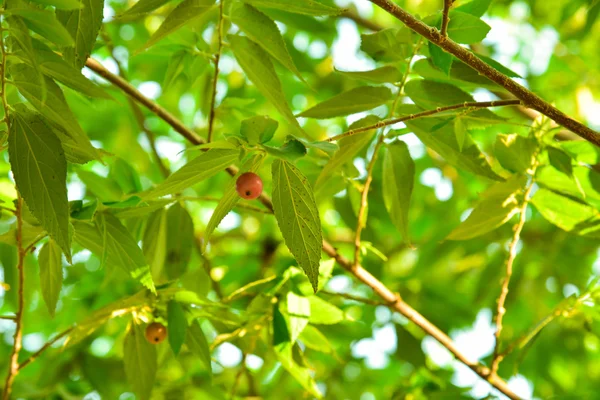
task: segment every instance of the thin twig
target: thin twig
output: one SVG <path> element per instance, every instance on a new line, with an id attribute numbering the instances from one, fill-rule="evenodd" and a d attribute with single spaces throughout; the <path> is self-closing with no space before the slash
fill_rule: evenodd
<path id="1" fill-rule="evenodd" d="M 368 286 L 393 309 L 414 323 L 422 330 L 435 339 L 446 348 L 460 361 L 511 399 L 518 399 L 517 395 L 513 393 L 504 380 L 496 375 L 490 377 L 488 368 L 470 359 L 458 349 L 452 340 L 438 328 L 388 288 L 380 281 L 359 265 L 355 266 L 335 249 L 328 241 L 324 240 L 322 247 L 325 253 L 337 261 L 339 265 L 360 281 Z M 95 60 L 88 58 L 86 62 L 86 66 L 105 78 L 141 104 L 148 108 L 186 138 L 193 144 L 201 144 L 206 142 L 190 130 L 171 114 L 160 106 L 144 96 L 136 89 L 123 79 L 113 74 Z M 259 199 L 269 210 L 273 210 L 272 201 L 264 192 Z M 237 172 L 237 168 L 229 167 L 226 171 L 234 176 Z"/>
<path id="2" fill-rule="evenodd" d="M 17 189 L 16 213 L 17 221 L 17 228 L 16 237 L 18 253 L 18 263 L 17 267 L 18 273 L 18 306 L 14 320 L 16 324 L 13 346 L 8 365 L 8 372 L 4 387 L 3 400 L 9 400 L 12 389 L 12 385 L 19 370 L 19 366 L 18 359 L 20 351 L 22 347 L 22 333 L 23 331 L 22 322 L 24 307 L 24 259 L 27 253 L 23 247 L 23 222 L 22 213 L 23 201 Z M 3 49 L 3 44 L 0 45 Z"/>
<path id="3" fill-rule="evenodd" d="M 496 330 L 495 333 L 495 343 L 490 371 L 490 375 L 495 375 L 502 359 L 500 356 L 500 340 L 503 327 L 502 323 L 504 314 L 506 313 L 505 303 L 509 290 L 509 285 L 513 270 L 514 261 L 517 255 L 517 247 L 526 219 L 526 212 L 530 200 L 529 197 L 534 185 L 535 172 L 537 168 L 537 163 L 535 160 L 531 172 L 531 178 L 524 192 L 523 198 L 523 202 L 520 208 L 519 214 L 519 220 L 513 228 L 514 232 L 509 248 L 505 266 L 506 272 L 502 285 L 500 294 L 497 301 L 497 307 L 495 319 Z"/>
<path id="4" fill-rule="evenodd" d="M 386 306 L 389 305 L 383 302 L 366 298 L 345 293 L 332 292 L 325 290 L 320 290 L 319 292 L 327 295 L 341 297 L 350 300 L 366 304 L 377 306 Z"/>
<path id="5" fill-rule="evenodd" d="M 0 210 L 2 210 L 10 212 L 13 214 L 17 213 L 15 212 L 17 211 L 9 207 L 0 206 Z"/>
<path id="6" fill-rule="evenodd" d="M 447 31 L 449 23 L 450 18 L 449 17 L 449 12 L 451 7 L 452 7 L 454 0 L 444 0 L 444 7 L 442 17 L 442 21 L 441 30 L 440 32 L 442 37 L 447 37 Z"/>
<path id="7" fill-rule="evenodd" d="M 230 394 L 230 398 L 231 400 L 235 399 L 235 397 L 240 380 L 243 373 L 246 368 L 246 365 L 245 365 L 248 352 L 243 352 L 243 356 L 240 364 L 240 368 L 235 377 L 234 382 L 232 386 Z"/>
<path id="8" fill-rule="evenodd" d="M 219 73 L 219 63 L 221 55 L 222 45 L 223 16 L 223 8 L 224 0 L 219 0 L 219 14 L 216 31 L 217 35 L 217 52 L 214 57 L 214 65 L 215 69 L 214 74 L 212 85 L 211 101 L 209 117 L 208 130 L 207 141 L 208 143 L 212 142 L 215 113 L 215 106 L 217 90 L 217 86 Z"/>
<path id="9" fill-rule="evenodd" d="M 368 0 L 383 9 L 405 24 L 409 28 L 450 54 L 454 56 L 484 76 L 501 86 L 522 101 L 523 105 L 536 110 L 547 116 L 559 124 L 577 134 L 581 137 L 600 147 L 600 134 L 592 129 L 573 119 L 547 102 L 537 95 L 491 66 L 464 47 L 449 38 L 441 36 L 440 32 L 416 18 L 391 0 Z"/>
<path id="10" fill-rule="evenodd" d="M 343 138 L 374 129 L 378 129 L 386 126 L 393 125 L 398 123 L 416 119 L 426 117 L 444 112 L 465 108 L 471 108 L 475 109 L 508 106 L 513 106 L 523 104 L 520 100 L 513 99 L 509 100 L 502 100 L 482 102 L 468 102 L 442 107 L 396 118 L 383 120 L 373 125 L 347 131 L 341 134 L 326 139 L 326 141 L 331 142 L 339 140 Z"/>
<path id="11" fill-rule="evenodd" d="M 20 370 L 27 366 L 41 355 L 45 351 L 58 341 L 64 337 L 71 332 L 75 328 L 71 327 L 66 329 L 44 344 L 40 349 L 30 356 L 25 360 L 19 364 L 18 369 Z"/>
<path id="12" fill-rule="evenodd" d="M 151 151 L 161 173 L 166 179 L 170 174 L 170 170 L 164 163 L 159 154 L 156 147 L 155 136 L 153 132 L 146 128 L 143 113 L 138 105 L 129 97 L 126 98 L 132 111 L 139 128 L 144 132 L 149 143 Z M 103 28 L 100 32 L 101 35 L 109 52 L 110 56 L 117 66 L 119 75 L 126 80 L 127 76 L 124 68 L 114 53 L 114 46 L 110 37 Z"/>
<path id="13" fill-rule="evenodd" d="M 353 265 L 355 266 L 359 264 L 360 260 L 361 238 L 361 232 L 365 225 L 364 221 L 366 212 L 368 205 L 368 194 L 370 187 L 375 164 L 380 150 L 384 142 L 385 135 L 381 133 L 375 146 L 372 157 L 367 168 L 367 176 L 361 195 L 361 201 L 357 217 L 358 220 L 355 232 L 355 238 L 354 242 L 355 248 Z M 407 81 L 411 68 L 411 63 L 421 47 L 422 39 L 420 39 L 415 45 L 407 64 L 407 69 L 398 88 L 395 98 L 389 113 L 389 117 L 393 117 L 398 103 L 403 94 L 404 87 Z"/>
<path id="14" fill-rule="evenodd" d="M 10 320 L 14 321 L 16 320 L 16 316 L 0 316 L 0 319 L 6 320 Z"/>

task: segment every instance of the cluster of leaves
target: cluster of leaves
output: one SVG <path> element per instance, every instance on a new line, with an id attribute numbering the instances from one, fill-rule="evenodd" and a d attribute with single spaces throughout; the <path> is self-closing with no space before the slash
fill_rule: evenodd
<path id="1" fill-rule="evenodd" d="M 268 398 L 322 397 L 345 398 L 367 391 L 377 398 L 429 398 L 437 393 L 462 395 L 463 390 L 450 384 L 451 371 L 432 363 L 421 351 L 423 333 L 399 315 L 384 317 L 367 286 L 347 283 L 351 299 L 325 291 L 345 274 L 332 260 L 321 260 L 324 236 L 343 254 L 353 254 L 354 231 L 363 229 L 361 264 L 445 330 L 469 326 L 481 308 L 492 307 L 498 290 L 489 288 L 502 275 L 503 251 L 490 246 L 511 239 L 510 223 L 529 203 L 536 207 L 525 228 L 514 292 L 502 335 L 510 341 L 525 333 L 514 348 L 533 347 L 502 366 L 501 375 L 520 363 L 522 373 L 538 385 L 540 394 L 571 391 L 571 382 L 584 392 L 599 365 L 592 357 L 562 379 L 565 359 L 598 350 L 598 288 L 566 301 L 554 289 L 546 299 L 517 296 L 533 290 L 546 291 L 549 282 L 587 284 L 599 234 L 600 151 L 588 142 L 557 139 L 560 131 L 547 120 L 527 121 L 512 110 L 459 106 L 475 102 L 473 92 L 479 88 L 503 95 L 505 90 L 401 26 L 361 34 L 360 52 L 373 68 L 359 71 L 333 69 L 329 49 L 340 37 L 335 24 L 342 12 L 332 1 L 298 0 L 205 0 L 117 2 L 97 0 L 6 0 L 2 15 L 4 130 L 0 137 L 4 157 L 0 185 L 0 262 L 6 287 L 0 309 L 4 313 L 17 310 L 17 246 L 34 254 L 25 258 L 25 334 L 57 335 L 65 328 L 63 351 L 50 348 L 19 375 L 14 388 L 17 396 L 83 395 L 93 390 L 110 399 L 132 389 L 141 400 L 160 394 L 166 397 L 223 398 L 243 392 Z M 205 137 L 207 115 L 216 115 L 215 139 L 208 143 L 187 143 L 186 151 L 169 160 L 161 150 L 183 141 L 165 122 L 149 113 L 145 116 L 119 89 L 89 79 L 80 72 L 92 54 L 137 84 L 146 81 L 163 82 L 158 103 Z M 475 0 L 458 4 L 450 13 L 449 37 L 464 46 L 480 43 L 491 29 L 481 18 L 492 2 Z M 384 370 L 378 371 L 359 362 L 350 344 L 391 323 L 397 339 Z M 249 170 L 263 176 L 267 195 L 256 206 L 240 199 L 235 190 L 236 177 Z M 424 172 L 438 171 L 454 185 L 452 200 L 441 203 L 427 185 L 418 183 Z M 216 349 L 227 341 L 242 349 L 241 373 L 227 367 Z M 143 327 L 152 320 L 168 326 L 168 343 L 155 346 L 144 340 Z M 562 335 L 580 334 L 587 327 L 586 345 L 575 344 L 548 362 Z M 405 117 L 448 106 L 458 107 L 407 121 L 402 128 L 388 123 L 390 117 Z M 473 54 L 512 78 L 521 77 L 482 52 Z M 545 261 L 559 265 L 575 254 L 582 268 L 542 268 Z M 302 38 L 328 50 L 322 57 L 301 49 Z M 439 27 L 442 18 L 438 5 L 424 22 Z M 16 219 L 13 182 L 25 203 Z M 565 329 L 545 327 L 558 316 L 565 317 Z M 163 178 L 158 161 L 177 171 Z M 232 229 L 222 222 L 233 215 L 241 218 Z M 260 367 L 250 367 L 246 357 L 259 355 Z M 361 198 L 372 179 L 367 208 Z M 40 374 L 53 365 L 45 379 L 26 379 Z M 114 19 L 102 18 L 106 8 L 116 12 Z M 331 133 L 349 133 L 332 144 Z M 212 108 L 213 87 L 217 89 L 218 107 Z M 4 360 L 10 346 L 1 346 L 0 357 Z M 422 143 L 431 157 L 417 154 Z M 37 309 L 39 293 L 46 309 Z"/>

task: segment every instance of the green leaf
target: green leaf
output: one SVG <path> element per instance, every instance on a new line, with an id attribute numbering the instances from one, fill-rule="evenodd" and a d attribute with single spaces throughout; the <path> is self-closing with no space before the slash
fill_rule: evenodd
<path id="1" fill-rule="evenodd" d="M 313 396 L 317 398 L 322 398 L 322 394 L 320 393 L 312 376 L 312 372 L 309 368 L 298 365 L 294 360 L 292 353 L 292 342 L 286 341 L 275 346 L 274 348 L 277 358 L 281 364 L 294 378 L 300 384 Z"/>
<path id="2" fill-rule="evenodd" d="M 403 61 L 411 55 L 412 51 L 412 39 L 411 32 L 406 28 L 397 29 L 389 28 L 370 34 L 361 34 L 361 50 L 370 55 L 375 61 Z"/>
<path id="3" fill-rule="evenodd" d="M 178 278 L 186 272 L 190 259 L 195 240 L 194 233 L 194 227 L 192 218 L 188 211 L 179 203 L 176 203 L 167 210 L 167 234 L 166 257 L 166 272 L 169 279 L 174 279 Z"/>
<path id="4" fill-rule="evenodd" d="M 575 140 L 571 141 L 563 141 L 557 144 L 560 148 L 566 152 L 574 159 L 578 162 L 587 164 L 594 165 L 600 162 L 600 151 L 598 147 L 589 142 L 581 140 Z"/>
<path id="5" fill-rule="evenodd" d="M 335 96 L 316 105 L 297 115 L 300 117 L 324 119 L 348 115 L 369 110 L 386 103 L 392 99 L 392 93 L 390 89 L 383 87 L 377 87 L 365 86 L 352 89 Z"/>
<path id="6" fill-rule="evenodd" d="M 497 228 L 506 222 L 519 211 L 521 193 L 524 187 L 527 177 L 520 175 L 515 175 L 513 178 L 505 182 L 496 183 L 482 194 L 482 201 L 474 208 L 469 217 L 450 233 L 447 238 L 449 240 L 464 240 L 473 238 L 489 232 Z"/>
<path id="7" fill-rule="evenodd" d="M 140 0 L 130 7 L 126 12 L 119 16 L 119 18 L 126 17 L 137 16 L 148 13 L 164 5 L 165 4 L 169 3 L 169 0 Z"/>
<path id="8" fill-rule="evenodd" d="M 393 66 L 388 65 L 382 67 L 371 70 L 363 71 L 348 71 L 334 70 L 337 72 L 351 79 L 358 80 L 362 80 L 374 83 L 392 83 L 399 82 L 402 78 L 402 74 L 399 69 Z"/>
<path id="9" fill-rule="evenodd" d="M 159 280 L 162 274 L 165 264 L 167 240 L 167 211 L 164 209 L 160 209 L 151 214 L 147 221 L 143 236 L 142 249 L 145 257 L 148 262 L 152 275 L 155 280 Z"/>
<path id="10" fill-rule="evenodd" d="M 553 147 L 548 147 L 547 150 L 550 163 L 552 166 L 566 175 L 572 177 L 573 173 L 572 159 L 568 154 L 563 151 Z"/>
<path id="11" fill-rule="evenodd" d="M 63 56 L 66 61 L 78 68 L 83 67 L 87 59 L 90 55 L 95 45 L 96 39 L 101 27 L 103 18 L 104 0 L 80 0 L 82 8 L 68 11 L 57 10 L 56 14 L 59 21 L 64 25 L 67 30 L 75 40 L 75 44 L 68 47 L 63 50 Z"/>
<path id="12" fill-rule="evenodd" d="M 207 225 L 203 236 L 202 251 L 205 252 L 211 236 L 214 231 L 222 220 L 234 207 L 240 199 L 240 197 L 236 190 L 236 182 L 238 177 L 245 172 L 257 172 L 261 165 L 264 158 L 262 155 L 255 155 L 245 162 L 238 172 L 227 184 L 225 188 L 224 194 L 215 208 Z"/>
<path id="13" fill-rule="evenodd" d="M 280 10 L 291 13 L 301 14 L 313 16 L 332 15 L 339 15 L 343 10 L 333 7 L 327 6 L 315 0 L 295 0 L 291 2 L 287 0 L 245 0 L 245 2 L 258 7 L 262 7 Z"/>
<path id="14" fill-rule="evenodd" d="M 157 368 L 157 356 L 156 347 L 145 339 L 144 330 L 142 326 L 135 324 L 131 324 L 128 332 L 124 339 L 123 358 L 126 376 L 128 381 L 136 395 L 141 400 L 146 400 L 150 399 L 156 376 Z"/>
<path id="15" fill-rule="evenodd" d="M 113 215 L 105 213 L 96 213 L 93 224 L 88 223 L 81 221 L 73 220 L 73 225 L 75 229 L 75 233 L 74 238 L 77 243 L 93 252 L 100 257 L 103 262 L 122 268 L 125 272 L 150 290 L 154 292 L 154 285 L 149 267 L 142 251 L 138 246 L 136 241 L 122 224 Z"/>
<path id="16" fill-rule="evenodd" d="M 40 117 L 20 104 L 16 104 L 14 112 L 11 116 L 11 125 L 12 131 L 9 137 L 9 156 L 11 167 L 17 187 L 31 212 L 38 220 L 63 251 L 70 263 L 71 255 L 71 232 L 69 224 L 69 209 L 66 184 L 67 164 L 63 150 L 58 139 Z"/>
<path id="17" fill-rule="evenodd" d="M 450 19 L 448 27 L 448 36 L 458 43 L 465 44 L 470 44 L 479 42 L 483 40 L 491 29 L 491 27 L 479 18 L 469 13 L 459 11 L 455 9 L 456 10 L 451 10 L 449 15 Z"/>
<path id="18" fill-rule="evenodd" d="M 147 49 L 165 37 L 173 33 L 187 24 L 192 22 L 214 7 L 215 0 L 185 0 L 176 6 L 165 19 L 158 29 L 142 47 L 139 51 Z"/>
<path id="19" fill-rule="evenodd" d="M 265 143 L 271 140 L 278 127 L 278 122 L 267 116 L 255 116 L 242 121 L 241 124 L 240 134 L 247 140 L 250 145 L 255 145 L 259 143 Z"/>
<path id="20" fill-rule="evenodd" d="M 316 180 L 314 189 L 317 193 L 321 190 L 337 169 L 347 162 L 351 161 L 356 155 L 362 149 L 372 140 L 375 129 L 357 134 L 341 139 L 338 144 L 339 149 L 324 167 Z M 352 124 L 349 128 L 351 130 L 373 125 L 379 121 L 379 118 L 372 116 L 368 116 Z"/>
<path id="21" fill-rule="evenodd" d="M 296 259 L 300 267 L 304 270 L 316 293 L 318 286 L 319 262 L 321 258 L 322 235 L 319 214 L 313 193 L 307 180 L 298 169 L 288 162 L 281 160 L 275 160 L 272 165 L 273 185 L 273 191 L 272 196 L 275 216 L 287 246 Z"/>
<path id="22" fill-rule="evenodd" d="M 383 171 L 383 193 L 385 205 L 395 226 L 402 234 L 405 241 L 409 242 L 408 220 L 410 203 L 414 184 L 415 170 L 415 166 L 405 143 L 397 140 L 391 144 L 387 145 L 384 158 Z"/>
<path id="23" fill-rule="evenodd" d="M 54 133 L 59 137 L 68 161 L 78 163 L 84 163 L 93 160 L 99 159 L 98 151 L 91 145 L 88 137 L 83 131 L 69 107 L 61 90 L 52 79 L 44 77 L 46 92 L 37 84 L 35 69 L 24 64 L 17 64 L 9 68 L 14 84 L 22 95 L 45 117 L 60 128 L 54 129 Z"/>
<path id="24" fill-rule="evenodd" d="M 239 157 L 239 151 L 235 149 L 210 149 L 188 163 L 171 175 L 163 182 L 153 189 L 141 195 L 142 200 L 147 200 L 163 196 L 180 192 L 200 182 L 213 176 L 233 163 Z"/>
<path id="25" fill-rule="evenodd" d="M 62 269 L 61 250 L 54 240 L 51 239 L 41 248 L 38 259 L 40 272 L 40 287 L 43 299 L 50 314 L 54 317 L 56 306 L 62 286 L 63 274 Z"/>
<path id="26" fill-rule="evenodd" d="M 178 354 L 184 341 L 185 340 L 188 326 L 186 317 L 182 306 L 177 302 L 172 300 L 167 303 L 168 327 L 168 337 L 169 343 L 175 355 Z"/>
<path id="27" fill-rule="evenodd" d="M 273 316 L 273 320 L 272 324 L 273 330 L 273 345 L 275 346 L 279 345 L 283 343 L 290 342 L 290 335 L 287 322 L 285 318 L 279 308 L 277 304 L 273 304 L 272 308 Z"/>
<path id="28" fill-rule="evenodd" d="M 459 151 L 462 151 L 464 145 L 465 139 L 465 138 L 468 134 L 468 132 L 464 121 L 462 117 L 458 117 L 453 120 L 454 126 L 454 130 L 458 146 Z"/>
<path id="29" fill-rule="evenodd" d="M 82 6 L 78 0 L 30 0 L 38 4 L 54 6 L 58 9 L 63 9 L 68 10 L 81 8 Z"/>
<path id="30" fill-rule="evenodd" d="M 473 0 L 473 1 L 466 3 L 456 7 L 456 11 L 467 13 L 473 15 L 477 17 L 482 17 L 485 13 L 493 0 Z"/>
<path id="31" fill-rule="evenodd" d="M 439 69 L 447 76 L 450 74 L 451 68 L 454 58 L 451 54 L 447 53 L 437 46 L 431 42 L 428 43 L 428 48 L 433 65 Z"/>
<path id="32" fill-rule="evenodd" d="M 191 352 L 198 356 L 201 362 L 208 372 L 212 375 L 211 356 L 210 349 L 207 340 L 203 331 L 197 321 L 193 321 L 187 330 L 186 338 L 185 342 Z"/>
<path id="33" fill-rule="evenodd" d="M 545 188 L 540 188 L 531 199 L 532 204 L 536 207 L 543 217 L 551 223 L 566 231 L 575 233 L 581 235 L 595 237 L 600 237 L 600 216 L 597 210 L 581 201 L 561 195 Z"/>
<path id="34" fill-rule="evenodd" d="M 287 297 L 287 313 L 289 317 L 290 337 L 291 342 L 294 343 L 297 339 L 308 323 L 311 312 L 310 303 L 306 297 L 300 296 L 292 292 L 288 292 Z"/>
<path id="35" fill-rule="evenodd" d="M 102 202 L 114 202 L 119 201 L 123 198 L 124 194 L 119 185 L 112 179 L 103 177 L 92 172 L 78 168 L 75 171 L 78 177 L 86 186 L 86 191 L 90 192 Z"/>
<path id="36" fill-rule="evenodd" d="M 346 319 L 345 313 L 340 309 L 332 304 L 316 296 L 309 296 L 310 308 L 310 315 L 309 322 L 313 324 L 332 325 L 340 323 Z"/>
<path id="37" fill-rule="evenodd" d="M 51 11 L 38 9 L 12 8 L 7 13 L 21 17 L 29 28 L 43 37 L 60 46 L 71 46 L 74 42 L 73 38 L 69 32 L 64 28 Z"/>
<path id="38" fill-rule="evenodd" d="M 411 129 L 425 145 L 435 151 L 450 163 L 460 169 L 494 180 L 502 181 L 503 179 L 492 170 L 485 156 L 479 149 L 470 136 L 465 137 L 462 150 L 459 149 L 455 134 L 452 126 L 447 125 L 436 130 L 433 128 L 440 123 L 440 119 L 432 118 L 425 118 L 406 122 L 407 127 Z"/>
<path id="39" fill-rule="evenodd" d="M 276 60 L 293 73 L 302 81 L 305 82 L 299 71 L 295 65 L 288 51 L 285 43 L 277 26 L 273 20 L 255 8 L 245 3 L 236 3 L 232 8 L 230 15 L 231 21 L 235 24 L 254 42 L 260 46 Z"/>
<path id="40" fill-rule="evenodd" d="M 523 78 L 519 74 L 512 70 L 506 67 L 495 60 L 489 57 L 479 54 L 473 54 L 488 64 L 502 73 L 512 78 Z M 465 65 L 457 60 L 454 62 L 459 63 Z M 467 67 L 467 68 L 471 69 L 473 68 Z"/>
<path id="41" fill-rule="evenodd" d="M 262 146 L 269 154 L 291 162 L 293 162 L 307 154 L 307 149 L 303 142 L 290 135 L 286 139 L 284 145 L 279 148 L 274 147 L 270 146 Z"/>
<path id="42" fill-rule="evenodd" d="M 521 136 L 517 134 L 510 134 L 508 135 L 500 134 L 496 136 L 495 149 L 495 155 L 502 166 L 509 171 L 521 173 L 526 171 L 532 166 L 532 158 L 536 150 L 537 145 L 535 140 Z"/>
<path id="43" fill-rule="evenodd" d="M 303 330 L 299 337 L 300 341 L 307 347 L 314 350 L 324 353 L 328 354 L 333 353 L 333 349 L 331 344 L 325 335 L 315 327 L 311 325 L 307 325 Z"/>
<path id="44" fill-rule="evenodd" d="M 235 35 L 229 35 L 228 38 L 232 50 L 237 61 L 246 74 L 249 79 L 258 89 L 275 107 L 297 131 L 303 132 L 299 124 L 295 118 L 284 95 L 280 81 L 268 54 L 258 45 L 246 37 Z"/>
<path id="45" fill-rule="evenodd" d="M 117 182 L 119 186 L 125 194 L 131 194 L 139 192 L 142 190 L 142 186 L 139 175 L 133 167 L 127 162 L 121 158 L 116 158 L 110 167 L 108 177 Z"/>

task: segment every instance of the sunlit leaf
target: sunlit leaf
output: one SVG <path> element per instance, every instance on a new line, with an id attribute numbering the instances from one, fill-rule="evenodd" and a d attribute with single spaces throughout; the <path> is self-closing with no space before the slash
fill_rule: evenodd
<path id="1" fill-rule="evenodd" d="M 335 96 L 316 105 L 297 115 L 300 117 L 324 119 L 348 115 L 363 111 L 367 111 L 380 105 L 384 104 L 392 99 L 392 93 L 388 88 L 364 86 L 364 87 L 355 88 Z"/>
<path id="2" fill-rule="evenodd" d="M 56 306 L 62 286 L 63 275 L 62 271 L 61 250 L 54 240 L 50 239 L 42 248 L 39 255 L 40 281 L 40 285 L 43 299 L 50 314 L 54 316 Z"/>

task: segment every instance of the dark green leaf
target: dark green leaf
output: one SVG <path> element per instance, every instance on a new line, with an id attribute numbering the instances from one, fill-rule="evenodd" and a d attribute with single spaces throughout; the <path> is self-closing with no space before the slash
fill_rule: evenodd
<path id="1" fill-rule="evenodd" d="M 259 46 L 248 38 L 236 35 L 229 35 L 228 37 L 231 47 L 236 59 L 248 77 L 251 82 L 255 84 L 258 89 L 276 108 L 296 130 L 303 132 L 291 111 L 283 92 L 280 81 L 268 54 Z"/>
<path id="2" fill-rule="evenodd" d="M 76 9 L 81 8 L 82 6 L 79 1 L 80 0 L 32 0 L 33 2 L 38 3 L 44 5 L 48 5 L 56 7 L 58 9 L 67 9 L 65 10 Z"/>
<path id="3" fill-rule="evenodd" d="M 276 60 L 293 73 L 301 80 L 304 80 L 295 65 L 288 51 L 279 29 L 273 20 L 255 8 L 247 4 L 242 3 L 238 3 L 233 6 L 230 16 L 231 21 L 237 25 L 251 40 L 260 46 Z"/>
<path id="4" fill-rule="evenodd" d="M 361 35 L 361 50 L 368 54 L 374 59 L 378 61 L 402 61 L 409 57 L 412 51 L 412 39 L 410 31 L 406 28 L 397 29 L 389 28 L 375 33 Z"/>
<path id="5" fill-rule="evenodd" d="M 547 150 L 550 163 L 552 166 L 566 175 L 572 177 L 573 175 L 572 159 L 568 154 L 563 151 L 553 147 L 548 147 Z"/>
<path id="6" fill-rule="evenodd" d="M 402 74 L 399 69 L 393 66 L 388 65 L 382 67 L 371 70 L 363 71 L 345 71 L 337 70 L 335 71 L 349 78 L 357 80 L 362 80 L 375 83 L 392 83 L 399 82 L 402 78 Z"/>
<path id="7" fill-rule="evenodd" d="M 369 110 L 386 103 L 392 99 L 392 92 L 388 88 L 364 86 L 355 88 L 335 96 L 316 105 L 297 115 L 300 117 L 324 119 L 348 115 Z"/>
<path id="8" fill-rule="evenodd" d="M 281 364 L 296 380 L 300 384 L 313 396 L 319 399 L 322 398 L 322 394 L 320 393 L 312 376 L 310 369 L 299 365 L 295 362 L 292 353 L 292 343 L 288 341 L 277 345 L 274 348 L 277 358 Z"/>
<path id="9" fill-rule="evenodd" d="M 291 13 L 303 14 L 312 16 L 331 15 L 339 15 L 343 10 L 333 7 L 327 6 L 315 0 L 295 0 L 291 2 L 287 0 L 244 0 L 248 3 L 258 7 L 262 7 L 276 9 Z"/>
<path id="10" fill-rule="evenodd" d="M 142 46 L 141 50 L 147 49 L 165 37 L 173 33 L 187 24 L 192 22 L 214 7 L 215 0 L 185 0 L 177 5 L 147 42 Z"/>
<path id="11" fill-rule="evenodd" d="M 63 275 L 62 271 L 61 250 L 54 240 L 50 239 L 42 248 L 39 254 L 40 282 L 41 291 L 43 299 L 50 314 L 54 317 L 57 302 L 59 297 L 62 286 Z"/>
<path id="12" fill-rule="evenodd" d="M 164 267 L 165 267 L 167 235 L 167 211 L 164 209 L 160 209 L 151 214 L 147 221 L 142 244 L 142 249 L 145 257 L 148 262 L 152 275 L 155 280 L 160 280 Z"/>
<path id="13" fill-rule="evenodd" d="M 453 63 L 454 57 L 450 54 L 444 51 L 440 48 L 429 41 L 428 47 L 431 59 L 433 65 L 439 69 L 447 76 L 450 74 L 451 67 Z"/>
<path id="14" fill-rule="evenodd" d="M 166 265 L 165 270 L 169 279 L 174 279 L 179 277 L 186 272 L 194 244 L 195 236 L 193 222 L 192 218 L 187 210 L 179 203 L 176 203 L 167 210 L 167 236 L 166 259 Z"/>
<path id="15" fill-rule="evenodd" d="M 10 15 L 15 15 L 23 18 L 28 27 L 45 38 L 55 43 L 60 46 L 71 46 L 74 42 L 73 38 L 69 32 L 69 31 L 64 28 L 51 11 L 38 9 L 12 8 L 10 10 Z"/>
<path id="16" fill-rule="evenodd" d="M 28 110 L 22 105 L 15 105 L 16 110 L 11 117 L 11 126 L 13 130 L 9 136 L 9 158 L 17 187 L 32 213 L 57 243 L 70 261 L 71 249 L 71 230 L 69 224 L 69 207 L 67 197 L 66 178 L 67 164 L 63 150 L 58 139 L 52 132 L 39 115 Z"/>
<path id="17" fill-rule="evenodd" d="M 311 187 L 307 180 L 298 169 L 288 162 L 281 160 L 275 160 L 272 165 L 273 183 L 273 205 L 276 219 L 287 246 L 296 259 L 300 267 L 304 270 L 316 293 L 318 285 L 319 262 L 321 258 L 322 235 L 319 214 Z"/>
<path id="18" fill-rule="evenodd" d="M 155 345 L 148 342 L 145 337 L 143 326 L 132 324 L 124 340 L 123 347 L 123 358 L 127 379 L 133 390 L 140 400 L 146 400 L 150 399 L 156 376 L 157 368 L 157 354 Z"/>
<path id="19" fill-rule="evenodd" d="M 531 166 L 532 162 L 532 158 L 536 150 L 536 143 L 534 139 L 527 138 L 516 134 L 505 135 L 500 133 L 496 138 L 495 147 L 495 156 L 503 167 L 508 170 L 514 172 L 526 172 Z"/>
<path id="20" fill-rule="evenodd" d="M 455 10 L 473 15 L 477 17 L 482 17 L 485 13 L 493 0 L 474 0 L 464 4 L 459 5 Z"/>
<path id="21" fill-rule="evenodd" d="M 201 362 L 209 373 L 212 375 L 211 357 L 210 350 L 207 340 L 203 331 L 197 321 L 193 321 L 187 330 L 186 339 L 185 343 L 191 351 L 193 353 L 198 356 Z"/>
<path id="22" fill-rule="evenodd" d="M 410 201 L 414 184 L 415 168 L 414 162 L 411 157 L 406 144 L 401 141 L 396 141 L 391 144 L 386 146 L 383 169 L 383 192 L 385 205 L 395 226 L 402 234 L 405 241 L 409 242 L 408 220 Z"/>
<path id="23" fill-rule="evenodd" d="M 450 20 L 448 28 L 448 36 L 455 41 L 462 44 L 470 44 L 482 41 L 487 35 L 491 28 L 489 25 L 474 15 L 464 12 L 459 11 L 455 9 L 450 11 Z"/>
<path id="24" fill-rule="evenodd" d="M 175 355 L 179 353 L 181 347 L 186 337 L 187 330 L 188 326 L 186 317 L 182 306 L 177 302 L 172 300 L 167 303 L 168 323 L 168 337 L 169 343 Z"/>
<path id="25" fill-rule="evenodd" d="M 57 17 L 74 39 L 75 43 L 63 50 L 63 57 L 75 67 L 82 68 L 93 49 L 103 20 L 104 0 L 80 0 L 82 8 L 68 11 L 57 10 Z"/>
<path id="26" fill-rule="evenodd" d="M 306 146 L 301 141 L 289 135 L 284 145 L 279 148 L 274 147 L 270 146 L 263 146 L 264 149 L 270 154 L 274 156 L 288 161 L 293 162 L 307 154 Z"/>

